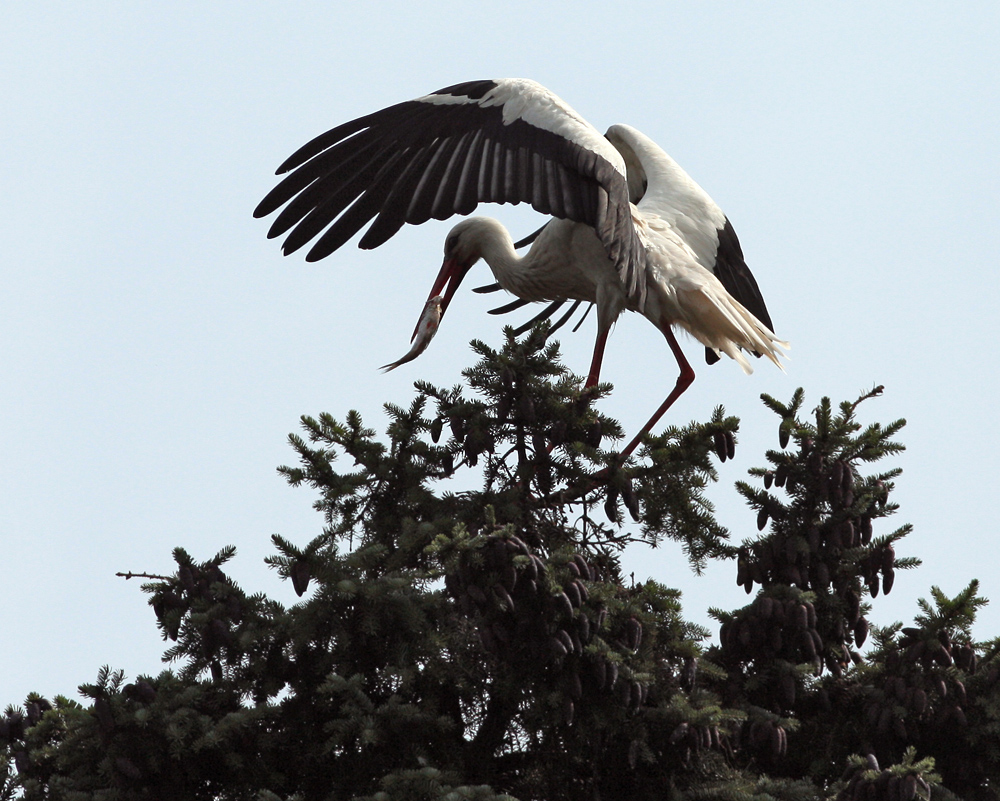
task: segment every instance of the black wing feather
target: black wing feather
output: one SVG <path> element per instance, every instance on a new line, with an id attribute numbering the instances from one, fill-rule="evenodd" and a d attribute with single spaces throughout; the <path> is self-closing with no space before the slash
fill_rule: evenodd
<path id="1" fill-rule="evenodd" d="M 279 214 L 268 231 L 268 238 L 280 236 L 302 220 L 313 210 L 323 206 L 327 217 L 331 219 L 342 211 L 369 185 L 386 161 L 396 150 L 394 145 L 380 146 L 378 142 L 370 142 L 366 148 L 360 149 L 343 161 L 335 162 L 330 158 L 335 167 L 330 173 L 312 182 L 295 195 L 291 195 L 291 200 Z M 300 173 L 296 171 L 285 180 L 297 179 L 290 189 L 301 182 Z M 319 158 L 327 158 L 325 154 Z"/>
<path id="2" fill-rule="evenodd" d="M 444 173 L 440 181 L 432 206 L 432 217 L 439 220 L 446 219 L 455 213 L 459 184 L 463 173 L 468 152 L 474 138 L 474 132 L 466 132 L 459 140 L 452 152 Z"/>
<path id="3" fill-rule="evenodd" d="M 381 197 L 390 187 L 394 178 L 393 168 L 397 162 L 404 161 L 405 153 L 397 153 L 379 170 L 368 189 L 323 233 L 308 253 L 306 259 L 311 262 L 322 259 L 343 245 L 362 227 L 378 214 L 381 207 Z M 302 222 L 289 236 L 290 240 L 306 221 Z M 324 215 L 318 215 L 317 224 L 322 224 Z"/>
<path id="4" fill-rule="evenodd" d="M 477 194 L 479 166 L 479 162 L 484 156 L 485 149 L 490 144 L 483 130 L 475 131 L 472 142 L 466 156 L 459 179 L 454 206 L 456 213 L 460 215 L 470 214 L 476 207 L 479 201 Z"/>
<path id="5" fill-rule="evenodd" d="M 254 215 L 262 218 L 285 206 L 269 230 L 269 236 L 287 235 L 283 249 L 287 254 L 316 239 L 307 257 L 311 262 L 330 254 L 375 219 L 359 244 L 373 248 L 390 237 L 406 222 L 413 223 L 470 213 L 479 202 L 529 203 L 540 212 L 594 226 L 631 294 L 642 293 L 645 254 L 631 220 L 626 181 L 610 161 L 574 141 L 519 118 L 503 121 L 504 104 L 481 105 L 477 102 L 501 85 L 493 81 L 474 81 L 449 87 L 434 94 L 456 98 L 458 102 L 438 102 L 436 97 L 400 103 L 337 126 L 302 146 L 279 167 L 278 174 L 289 173 L 259 204 Z"/>
<path id="6" fill-rule="evenodd" d="M 732 225 L 727 217 L 723 228 L 718 231 L 719 244 L 714 272 L 728 292 L 760 321 L 773 331 L 773 326 L 763 298 L 756 281 L 746 264 L 738 238 Z"/>
<path id="7" fill-rule="evenodd" d="M 497 315 L 509 313 L 531 303 L 531 301 L 522 299 L 518 299 L 502 306 L 489 310 L 488 313 L 492 315 Z"/>
<path id="8" fill-rule="evenodd" d="M 411 197 L 420 179 L 421 173 L 434 153 L 432 147 L 424 147 L 414 154 L 388 194 L 377 219 L 367 231 L 359 244 L 362 249 L 372 249 L 385 242 L 399 230 L 406 221 L 407 206 L 405 199 Z"/>
<path id="9" fill-rule="evenodd" d="M 738 237 L 730 221 L 726 218 L 723 228 L 718 230 L 718 248 L 713 271 L 728 292 L 753 315 L 773 332 L 773 324 L 756 281 L 745 261 Z M 720 360 L 719 355 L 710 348 L 706 348 L 706 362 L 711 365 Z M 762 355 L 754 350 L 753 354 L 759 358 Z"/>
<path id="10" fill-rule="evenodd" d="M 515 336 L 519 336 L 532 327 L 537 322 L 541 320 L 550 318 L 552 314 L 560 308 L 566 301 L 554 301 L 548 305 L 542 311 L 526 322 L 514 330 Z M 574 302 L 579 303 L 580 301 Z"/>
<path id="11" fill-rule="evenodd" d="M 542 226 L 532 233 L 520 240 L 514 243 L 515 250 L 518 250 L 534 242 L 549 223 L 548 221 L 542 225 Z"/>

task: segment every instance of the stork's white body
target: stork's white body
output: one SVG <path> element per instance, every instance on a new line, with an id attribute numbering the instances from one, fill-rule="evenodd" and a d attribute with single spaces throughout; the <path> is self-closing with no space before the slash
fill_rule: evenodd
<path id="1" fill-rule="evenodd" d="M 705 346 L 736 359 L 746 374 L 754 371 L 742 350 L 760 352 L 780 367 L 776 346 L 787 346 L 728 294 L 718 278 L 703 266 L 694 251 L 665 220 L 644 208 L 645 200 L 634 208 L 634 222 L 646 249 L 646 296 L 640 310 L 638 300 L 627 295 L 617 272 L 591 226 L 566 220 L 557 220 L 545 227 L 524 257 L 518 255 L 508 232 L 495 218 L 475 217 L 457 225 L 453 232 L 469 238 L 504 290 L 527 301 L 580 300 L 597 304 L 599 332 L 609 330 L 623 310 L 639 311 L 664 333 L 673 325 L 680 326 Z"/>
<path id="2" fill-rule="evenodd" d="M 774 336 L 767 311 L 729 220 L 707 194 L 649 138 L 627 125 L 615 125 L 603 136 L 553 93 L 531 80 L 507 79 L 459 84 L 341 125 L 305 145 L 278 169 L 291 174 L 263 200 L 254 214 L 262 217 L 287 203 L 268 234 L 275 237 L 288 231 L 286 254 L 318 237 L 307 258 L 314 261 L 333 252 L 374 217 L 359 246 L 375 248 L 405 224 L 469 213 L 481 202 L 525 202 L 555 218 L 543 228 L 527 254 L 519 257 L 508 231 L 492 218 L 474 217 L 457 224 L 447 237 L 444 264 L 429 297 L 442 296 L 442 315 L 461 280 L 478 258 L 487 261 L 501 287 L 525 301 L 592 301 L 598 306 L 598 338 L 587 384 L 598 381 L 606 336 L 623 310 L 639 311 L 665 335 L 682 371 L 674 389 L 643 431 L 647 430 L 695 377 L 671 331 L 677 325 L 706 346 L 710 363 L 720 351 L 737 361 L 746 373 L 753 371 L 744 351 L 762 355 L 780 367 L 778 348 L 788 345 Z"/>

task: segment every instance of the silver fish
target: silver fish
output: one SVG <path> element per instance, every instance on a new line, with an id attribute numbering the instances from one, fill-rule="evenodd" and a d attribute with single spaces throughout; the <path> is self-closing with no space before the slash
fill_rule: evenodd
<path id="1" fill-rule="evenodd" d="M 438 295 L 428 300 L 424 307 L 414 335 L 413 345 L 409 351 L 398 360 L 378 368 L 385 372 L 390 371 L 403 364 L 414 360 L 426 349 L 438 330 L 438 326 L 442 316 L 442 297 Z"/>

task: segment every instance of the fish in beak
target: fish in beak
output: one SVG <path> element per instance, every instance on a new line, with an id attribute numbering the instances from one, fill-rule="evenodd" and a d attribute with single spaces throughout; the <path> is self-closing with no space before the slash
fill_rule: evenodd
<path id="1" fill-rule="evenodd" d="M 440 300 L 440 316 L 443 316 L 460 284 L 471 267 L 471 264 L 463 264 L 454 258 L 446 257 L 429 294 L 428 301 L 438 296 Z M 411 338 L 411 342 L 416 339 L 423 319 L 423 314 Z"/>
<path id="2" fill-rule="evenodd" d="M 412 347 L 405 355 L 398 360 L 382 367 L 384 373 L 415 359 L 426 349 L 435 335 L 445 311 L 463 279 L 471 267 L 471 264 L 463 264 L 456 259 L 446 257 L 432 288 L 427 301 L 411 337 Z"/>
<path id="3" fill-rule="evenodd" d="M 425 350 L 436 333 L 443 312 L 442 308 L 443 302 L 442 296 L 438 295 L 429 299 L 426 303 L 414 334 L 412 347 L 405 355 L 395 362 L 385 365 L 380 368 L 384 372 L 388 372 L 399 366 L 415 359 Z"/>

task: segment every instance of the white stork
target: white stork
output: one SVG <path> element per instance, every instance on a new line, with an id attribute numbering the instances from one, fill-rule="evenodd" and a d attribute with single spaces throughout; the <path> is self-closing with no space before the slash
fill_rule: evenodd
<path id="1" fill-rule="evenodd" d="M 311 262 L 331 254 L 374 218 L 358 245 L 365 250 L 379 246 L 406 224 L 470 214 L 480 202 L 525 203 L 554 218 L 538 234 L 527 254 L 519 257 L 509 232 L 492 218 L 474 217 L 458 223 L 446 237 L 444 262 L 428 298 L 441 297 L 439 313 L 443 315 L 463 278 L 480 257 L 487 262 L 500 286 L 524 301 L 589 301 L 597 304 L 598 334 L 586 386 L 598 383 L 607 335 L 623 309 L 641 313 L 664 334 L 681 371 L 670 395 L 621 455 L 627 456 L 695 377 L 671 329 L 678 325 L 704 344 L 710 364 L 725 352 L 748 373 L 753 371 L 743 351 L 765 356 L 780 367 L 778 346 L 789 347 L 773 335 L 770 318 L 730 222 L 708 195 L 659 147 L 633 127 L 614 124 L 604 137 L 555 94 L 531 80 L 507 79 L 464 82 L 342 124 L 304 145 L 278 168 L 277 174 L 289 173 L 257 206 L 254 217 L 265 217 L 285 205 L 268 232 L 269 239 L 288 233 L 282 249 L 286 255 L 316 239 L 306 257 Z"/>

